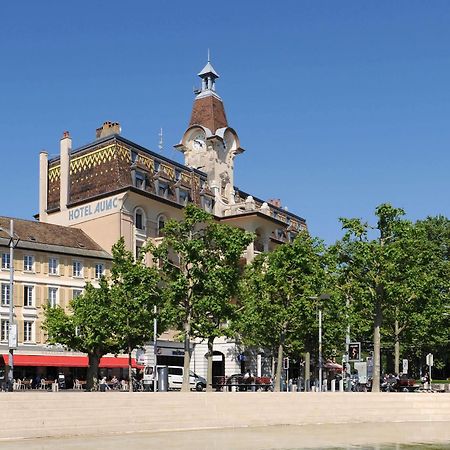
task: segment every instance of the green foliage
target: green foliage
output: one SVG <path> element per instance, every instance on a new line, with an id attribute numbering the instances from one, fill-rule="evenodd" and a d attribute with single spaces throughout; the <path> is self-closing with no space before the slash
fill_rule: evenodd
<path id="1" fill-rule="evenodd" d="M 86 284 L 85 290 L 83 294 L 71 300 L 68 313 L 60 307 L 45 307 L 43 328 L 48 332 L 48 343 L 53 344 L 61 344 L 69 349 L 90 354 L 94 354 L 100 357 L 109 352 L 116 353 L 119 349 L 119 342 L 112 331 L 116 326 L 114 317 L 111 313 L 113 305 L 108 284 L 105 279 L 100 279 L 99 288 L 94 288 L 90 283 Z"/>
<path id="2" fill-rule="evenodd" d="M 194 337 L 211 340 L 227 333 L 226 325 L 233 315 L 235 307 L 231 300 L 235 293 L 240 272 L 239 263 L 243 250 L 253 239 L 253 235 L 238 229 L 214 222 L 212 216 L 194 205 L 188 205 L 185 210 L 185 217 L 183 221 L 168 220 L 164 228 L 164 238 L 162 244 L 152 252 L 161 269 L 161 273 L 164 284 L 164 303 L 159 315 L 184 334 L 185 344 L 185 368 L 187 367 L 190 354 L 189 340 Z"/>
<path id="3" fill-rule="evenodd" d="M 292 243 L 278 246 L 273 252 L 260 255 L 245 269 L 240 291 L 240 314 L 234 325 L 241 335 L 244 343 L 272 349 L 276 352 L 280 344 L 286 347 L 287 353 L 292 353 L 316 347 L 318 323 L 317 316 L 319 296 L 329 288 L 328 279 L 326 271 L 328 263 L 323 243 L 313 238 L 306 232 L 301 232 Z M 332 296 L 323 307 L 333 312 L 328 318 L 335 321 L 338 315 L 332 305 L 334 301 Z"/>
<path id="4" fill-rule="evenodd" d="M 153 328 L 151 324 L 154 318 L 154 307 L 159 305 L 161 300 L 161 293 L 159 287 L 160 278 L 157 268 L 146 266 L 143 252 L 136 260 L 130 251 L 126 250 L 123 237 L 113 247 L 112 251 L 113 257 L 113 265 L 111 271 L 111 283 L 110 292 L 112 304 L 111 314 L 115 324 L 114 329 L 114 334 L 119 346 L 120 351 L 127 352 L 141 346 L 152 338 Z M 164 325 L 160 321 L 160 326 Z"/>
<path id="5" fill-rule="evenodd" d="M 68 312 L 57 306 L 56 308 L 46 307 L 43 328 L 47 331 L 49 344 L 62 344 L 69 349 L 87 353 L 90 359 L 95 358 L 94 364 L 98 364 L 99 358 L 108 353 L 129 352 L 133 349 L 143 345 L 151 336 L 153 313 L 153 307 L 158 304 L 160 298 L 158 286 L 159 278 L 157 270 L 146 266 L 142 258 L 135 261 L 133 255 L 125 249 L 124 241 L 122 237 L 112 248 L 113 262 L 110 279 L 102 278 L 97 289 L 88 283 L 83 294 L 71 300 Z M 89 387 L 93 387 L 95 381 L 96 373 L 90 373 Z"/>

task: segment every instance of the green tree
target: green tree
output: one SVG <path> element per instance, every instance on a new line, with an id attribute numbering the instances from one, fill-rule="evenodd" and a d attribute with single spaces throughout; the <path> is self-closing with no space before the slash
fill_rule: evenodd
<path id="1" fill-rule="evenodd" d="M 116 326 L 114 315 L 111 314 L 113 304 L 110 293 L 110 287 L 105 279 L 101 279 L 99 287 L 95 289 L 89 282 L 86 286 L 83 294 L 71 300 L 68 313 L 59 306 L 53 307 L 47 306 L 44 311 L 45 316 L 43 326 L 48 334 L 48 343 L 53 344 L 60 344 L 72 350 L 87 353 L 88 359 L 87 382 L 87 390 L 96 389 L 100 358 L 108 353 L 117 353 L 120 347 L 119 342 L 113 331 Z"/>
<path id="2" fill-rule="evenodd" d="M 150 339 L 154 305 L 157 305 L 160 299 L 158 287 L 159 277 L 156 269 L 146 266 L 142 257 L 135 260 L 132 254 L 125 249 L 124 241 L 122 237 L 112 248 L 113 260 L 110 279 L 102 278 L 97 289 L 88 283 L 83 294 L 71 300 L 68 311 L 58 307 L 46 307 L 43 328 L 47 331 L 49 343 L 62 345 L 73 350 L 88 354 L 87 390 L 96 389 L 100 358 L 106 354 L 124 352 L 129 354 L 129 373 L 131 382 L 131 351 L 140 346 Z M 130 391 L 133 386 L 130 381 Z"/>
<path id="3" fill-rule="evenodd" d="M 282 363 L 286 348 L 304 348 L 312 329 L 317 329 L 317 299 L 326 287 L 326 278 L 323 243 L 311 237 L 307 232 L 301 232 L 292 243 L 280 245 L 273 252 L 260 255 L 246 268 L 240 291 L 240 314 L 235 326 L 240 333 L 244 343 L 274 349 L 277 356 L 277 365 L 275 379 L 275 390 L 280 391 Z"/>
<path id="4" fill-rule="evenodd" d="M 383 315 L 391 306 L 390 302 L 392 298 L 389 293 L 394 283 L 398 283 L 400 277 L 399 270 L 399 261 L 404 256 L 403 251 L 399 243 L 404 237 L 410 223 L 403 219 L 404 211 L 387 204 L 382 204 L 376 208 L 375 213 L 378 219 L 376 227 L 372 227 L 358 219 L 341 219 L 345 235 L 337 245 L 340 253 L 340 262 L 351 275 L 351 279 L 361 296 L 357 299 L 359 308 L 372 313 L 373 329 L 374 363 L 372 392 L 379 392 L 380 387 L 381 347 L 381 329 L 383 322 Z M 371 237 L 374 232 L 375 238 Z"/>
<path id="5" fill-rule="evenodd" d="M 131 353 L 135 349 L 142 346 L 152 338 L 153 329 L 151 325 L 155 316 L 154 311 L 161 301 L 161 291 L 159 287 L 160 277 L 158 270 L 154 267 L 150 267 L 145 264 L 145 253 L 143 252 L 135 258 L 132 253 L 125 248 L 124 239 L 120 239 L 112 248 L 113 260 L 110 282 L 110 291 L 112 302 L 112 314 L 114 318 L 114 335 L 117 340 L 120 351 L 128 354 L 129 379 L 132 379 Z M 132 391 L 131 381 L 128 388 Z M 160 327 L 165 327 L 159 320 Z"/>
<path id="6" fill-rule="evenodd" d="M 251 234 L 214 222 L 212 216 L 194 205 L 188 205 L 185 209 L 185 216 L 183 221 L 170 220 L 165 224 L 163 242 L 153 253 L 161 268 L 164 284 L 164 295 L 165 301 L 160 316 L 166 318 L 173 326 L 182 331 L 184 340 L 184 371 L 182 391 L 190 390 L 189 375 L 191 352 L 191 338 L 198 337 L 208 340 L 208 387 L 211 383 L 212 349 L 214 338 L 227 332 L 224 326 L 231 317 L 233 310 L 231 299 L 235 292 L 239 270 L 239 260 L 244 249 L 253 238 Z"/>

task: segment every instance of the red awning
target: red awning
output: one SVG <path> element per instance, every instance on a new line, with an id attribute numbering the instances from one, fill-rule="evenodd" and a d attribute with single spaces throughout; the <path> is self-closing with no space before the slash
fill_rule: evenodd
<path id="1" fill-rule="evenodd" d="M 71 356 L 49 355 L 20 355 L 16 354 L 14 357 L 14 366 L 26 366 L 57 367 L 88 367 L 88 356 Z M 124 368 L 128 367 L 128 357 L 101 357 L 99 368 Z M 136 361 L 133 357 L 132 362 L 132 367 L 136 368 L 140 368 L 144 366 L 136 365 Z M 2 355 L 6 365 L 8 362 L 8 355 Z"/>

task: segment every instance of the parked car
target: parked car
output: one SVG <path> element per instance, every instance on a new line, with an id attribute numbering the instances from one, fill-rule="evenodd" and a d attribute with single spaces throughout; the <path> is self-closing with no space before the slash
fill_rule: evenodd
<path id="1" fill-rule="evenodd" d="M 167 366 L 168 371 L 168 388 L 172 390 L 181 389 L 183 381 L 184 368 L 180 366 Z M 147 365 L 144 369 L 143 383 L 146 390 L 153 390 L 153 385 L 154 381 L 158 379 L 158 368 L 166 366 L 157 366 L 157 370 L 154 377 L 153 371 L 153 367 Z M 196 374 L 192 371 L 190 371 L 190 386 L 191 390 L 201 391 L 205 389 L 207 383 L 205 378 L 200 376 Z"/>

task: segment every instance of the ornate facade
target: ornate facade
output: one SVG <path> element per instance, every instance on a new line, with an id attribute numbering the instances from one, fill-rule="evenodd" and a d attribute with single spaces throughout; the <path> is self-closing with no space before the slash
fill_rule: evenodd
<path id="1" fill-rule="evenodd" d="M 81 229 L 107 252 L 122 235 L 128 248 L 136 252 L 149 238 L 158 244 L 161 229 L 168 218 L 182 219 L 185 204 L 192 202 L 214 215 L 216 220 L 256 233 L 256 240 L 248 246 L 244 256 L 250 262 L 258 252 L 271 250 L 280 243 L 292 240 L 299 231 L 306 228 L 305 220 L 281 207 L 279 202 L 263 200 L 237 189 L 234 184 L 234 166 L 236 157 L 243 152 L 237 132 L 229 126 L 223 102 L 216 90 L 216 82 L 219 76 L 209 61 L 200 73 L 201 88 L 196 92 L 189 125 L 175 148 L 184 154 L 185 164 L 180 164 L 122 137 L 118 123 L 105 122 L 96 132 L 96 139 L 87 145 L 72 150 L 72 140 L 68 132 L 64 133 L 60 143 L 60 155 L 49 160 L 46 152 L 40 152 L 40 167 L 39 221 Z M 229 351 L 230 343 L 223 341 L 216 344 L 221 355 L 229 354 L 229 361 L 223 363 L 227 375 L 239 369 L 238 351 Z M 202 345 L 198 344 L 194 353 L 201 355 L 194 359 L 194 369 L 203 372 L 204 358 Z"/>

